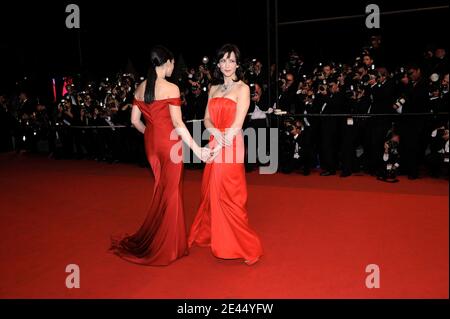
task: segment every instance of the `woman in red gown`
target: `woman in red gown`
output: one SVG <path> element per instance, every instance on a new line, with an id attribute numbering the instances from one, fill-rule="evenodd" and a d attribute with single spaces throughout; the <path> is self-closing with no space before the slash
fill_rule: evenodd
<path id="1" fill-rule="evenodd" d="M 162 46 L 156 46 L 151 53 L 151 64 L 147 80 L 140 85 L 136 90 L 134 103 L 132 111 L 132 123 L 144 136 L 146 154 L 155 178 L 153 198 L 144 222 L 137 232 L 131 235 L 126 234 L 113 237 L 110 249 L 117 255 L 124 259 L 138 264 L 149 265 L 167 265 L 179 258 L 188 254 L 186 232 L 182 199 L 182 181 L 183 165 L 181 153 L 172 150 L 181 150 L 180 138 L 191 147 L 195 155 L 205 161 L 210 157 L 209 149 L 199 147 L 194 141 L 183 123 L 180 108 L 181 104 L 179 90 L 177 86 L 167 81 L 165 77 L 171 75 L 174 67 L 174 59 L 172 53 Z M 140 119 L 142 113 L 145 119 L 145 126 Z M 176 134 L 171 133 L 175 130 Z"/>
<path id="2" fill-rule="evenodd" d="M 225 259 L 235 259 L 242 258 L 249 265 L 256 263 L 262 254 L 261 242 L 256 234 L 249 226 L 246 206 L 247 196 L 244 162 L 244 145 L 242 133 L 242 126 L 250 104 L 250 91 L 248 86 L 240 80 L 239 58 L 240 54 L 238 48 L 234 45 L 225 45 L 219 50 L 217 67 L 214 74 L 215 79 L 218 84 L 211 87 L 204 120 L 206 128 L 212 133 L 210 139 L 210 149 L 220 150 L 209 159 L 204 169 L 201 192 L 201 202 L 197 214 L 191 227 L 188 242 L 189 248 L 195 244 L 199 246 L 210 246 L 213 254 L 217 257 Z"/>

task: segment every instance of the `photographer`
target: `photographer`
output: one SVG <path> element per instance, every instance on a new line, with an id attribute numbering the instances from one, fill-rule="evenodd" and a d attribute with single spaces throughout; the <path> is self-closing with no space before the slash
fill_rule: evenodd
<path id="1" fill-rule="evenodd" d="M 119 145 L 119 140 L 120 128 L 113 127 L 118 124 L 117 121 L 117 116 L 119 108 L 119 101 L 113 96 L 109 96 L 106 101 L 106 106 L 103 111 L 102 114 L 98 120 L 101 126 L 110 126 L 110 128 L 99 128 L 98 133 L 100 138 L 101 146 L 101 159 L 110 163 L 117 162 L 119 161 L 119 154 L 120 150 Z"/>
<path id="2" fill-rule="evenodd" d="M 449 128 L 447 123 L 447 125 L 436 128 L 431 134 L 430 152 L 427 157 L 427 162 L 430 174 L 432 177 L 439 178 L 443 172 L 443 175 L 449 177 Z"/>
<path id="3" fill-rule="evenodd" d="M 286 68 L 287 72 L 291 73 L 298 79 L 302 78 L 307 74 L 307 70 L 304 63 L 304 57 L 298 54 L 296 50 L 291 50 L 288 55 L 288 59 L 285 65 L 285 70 Z"/>
<path id="4" fill-rule="evenodd" d="M 82 105 L 80 109 L 78 125 L 83 126 L 88 126 L 93 125 L 93 117 L 94 109 L 97 105 L 97 101 L 93 97 L 92 93 L 87 92 L 83 99 Z M 94 148 L 95 147 L 94 142 L 95 138 L 93 129 L 88 128 L 86 129 L 79 129 L 80 139 L 80 144 L 85 148 L 86 152 L 86 158 L 92 159 L 95 151 Z"/>
<path id="5" fill-rule="evenodd" d="M 262 89 L 266 90 L 267 86 L 266 75 L 262 73 L 263 64 L 257 59 L 252 59 L 252 60 L 249 64 L 248 68 L 245 73 L 245 79 L 247 83 L 258 83 L 261 87 Z"/>
<path id="6" fill-rule="evenodd" d="M 189 68 L 191 69 L 186 69 L 183 75 L 182 79 L 183 85 L 180 86 L 185 88 L 184 94 L 187 105 L 186 111 L 184 112 L 184 116 L 186 120 L 190 120 L 195 119 L 195 113 L 196 103 L 194 92 L 199 94 L 197 82 L 195 78 L 196 77 L 196 73 L 194 68 Z"/>
<path id="7" fill-rule="evenodd" d="M 430 87 L 429 100 L 427 106 L 427 111 L 434 114 L 441 113 L 449 111 L 449 101 L 448 97 L 449 87 L 449 73 L 443 75 L 441 79 L 438 78 L 436 81 L 431 83 Z M 432 121 L 434 126 L 433 129 L 438 126 L 441 126 L 445 124 L 447 119 L 441 116 L 435 116 Z"/>
<path id="8" fill-rule="evenodd" d="M 281 171 L 288 174 L 294 171 L 297 171 L 303 168 L 303 172 L 304 176 L 309 175 L 310 169 L 309 167 L 305 166 L 304 142 L 303 133 L 303 123 L 299 120 L 295 121 L 287 121 L 285 124 L 285 131 L 287 135 L 282 141 L 281 164 Z"/>
<path id="9" fill-rule="evenodd" d="M 62 97 L 65 99 L 70 99 L 71 101 L 71 105 L 77 105 L 78 103 L 78 96 L 76 92 L 73 84 L 67 84 L 65 88 L 66 88 L 67 93 Z"/>
<path id="10" fill-rule="evenodd" d="M 399 120 L 399 130 L 402 137 L 401 149 L 402 159 L 402 166 L 409 179 L 416 179 L 419 175 L 419 164 L 423 158 L 425 149 L 424 145 L 425 137 L 423 136 L 424 132 L 425 121 L 423 117 L 417 116 L 408 116 Z M 416 113 L 425 113 L 427 103 L 429 98 L 428 91 L 428 82 L 422 75 L 420 67 L 416 66 L 411 66 L 408 70 L 409 81 L 405 97 L 405 102 L 401 109 L 401 114 Z"/>
<path id="11" fill-rule="evenodd" d="M 36 109 L 36 103 L 33 99 L 29 98 L 29 94 L 25 91 L 21 91 L 19 95 L 19 103 L 17 109 L 18 124 L 16 128 L 15 137 L 16 152 L 24 152 L 28 151 L 35 150 L 34 137 L 34 132 Z"/>
<path id="12" fill-rule="evenodd" d="M 399 162 L 400 157 L 399 150 L 400 136 L 392 129 L 387 136 L 387 140 L 384 144 L 383 165 L 381 170 L 376 179 L 383 181 L 393 183 L 398 182 L 397 175 L 397 171 L 400 165 Z"/>
<path id="13" fill-rule="evenodd" d="M 259 153 L 260 151 L 259 146 L 264 147 L 266 155 L 269 152 L 268 147 L 269 144 L 268 123 L 266 112 L 269 108 L 268 102 L 267 95 L 263 93 L 262 86 L 258 83 L 251 83 L 250 86 L 251 94 L 251 98 L 249 110 L 250 115 L 249 126 L 255 130 L 256 136 L 256 150 L 248 150 L 248 152 L 252 152 L 256 151 L 257 163 L 262 164 L 259 160 Z M 261 139 L 260 132 L 265 136 L 265 145 L 261 145 Z M 251 171 L 254 167 L 253 163 L 248 163 L 249 168 Z"/>
<path id="14" fill-rule="evenodd" d="M 328 176 L 336 174 L 337 162 L 337 147 L 339 127 L 338 128 L 339 118 L 332 116 L 326 116 L 321 118 L 320 150 L 320 162 L 322 171 L 319 176 Z M 320 114 L 338 114 L 343 111 L 345 103 L 345 95 L 340 91 L 339 82 L 336 77 L 330 77 L 327 82 L 327 86 L 321 84 L 318 89 L 318 94 L 324 96 L 324 103 L 320 112 Z"/>
<path id="15" fill-rule="evenodd" d="M 297 102 L 296 91 L 295 76 L 291 73 L 287 73 L 283 75 L 282 74 L 279 83 L 281 92 L 279 98 L 279 104 L 278 108 L 289 113 L 293 114 L 297 113 Z"/>
<path id="16" fill-rule="evenodd" d="M 443 74 L 446 72 L 448 72 L 449 68 L 448 58 L 446 54 L 446 49 L 442 46 L 437 46 L 434 52 L 434 55 L 432 59 L 432 66 L 430 74 L 432 73 Z"/>
<path id="17" fill-rule="evenodd" d="M 318 153 L 318 149 L 320 133 L 320 119 L 316 117 L 305 117 L 301 117 L 302 127 L 303 151 L 304 155 L 304 175 L 309 175 L 314 163 L 314 153 Z M 299 83 L 297 94 L 298 100 L 298 109 L 300 114 L 318 114 L 322 106 L 319 107 L 320 97 L 317 99 L 312 87 L 313 83 L 312 78 L 304 78 L 304 81 Z"/>
<path id="18" fill-rule="evenodd" d="M 56 124 L 56 140 L 55 159 L 64 158 L 68 159 L 72 158 L 73 152 L 73 136 L 72 132 L 70 128 L 74 121 L 74 115 L 72 111 L 72 99 L 68 96 L 60 102 L 57 107 L 56 112 L 55 120 Z M 62 146 L 62 149 L 61 149 L 57 146 Z"/>
<path id="19" fill-rule="evenodd" d="M 341 142 L 342 162 L 342 168 L 341 177 L 348 177 L 354 172 L 359 171 L 360 163 L 357 162 L 357 158 L 356 151 L 358 146 L 362 145 L 364 150 L 367 150 L 366 138 L 368 129 L 367 120 L 362 118 L 352 117 L 342 118 L 342 138 Z M 370 101 L 365 91 L 365 87 L 359 83 L 351 84 L 347 92 L 346 91 L 348 97 L 344 112 L 350 114 L 367 114 L 370 106 Z"/>
<path id="20" fill-rule="evenodd" d="M 196 73 L 192 68 L 188 80 L 190 87 L 189 93 L 186 95 L 186 99 L 188 106 L 190 110 L 188 119 L 203 119 L 205 112 L 208 96 L 209 89 L 211 78 L 211 74 L 206 65 L 200 65 Z"/>
<path id="21" fill-rule="evenodd" d="M 395 114 L 393 107 L 395 100 L 395 83 L 388 76 L 388 71 L 384 68 L 378 68 L 377 70 L 369 71 L 370 80 L 369 81 L 369 93 L 371 97 L 370 114 Z M 392 126 L 392 118 L 385 116 L 374 116 L 369 120 L 370 134 L 370 144 L 368 152 L 368 155 L 371 160 L 369 162 L 369 173 L 376 174 L 383 164 L 381 160 L 383 152 L 383 144 L 387 133 Z"/>
<path id="22" fill-rule="evenodd" d="M 370 45 L 367 51 L 370 57 L 372 57 L 373 61 L 375 61 L 377 65 L 381 66 L 385 66 L 389 67 L 390 65 L 386 58 L 387 58 L 382 41 L 381 35 L 372 35 L 370 38 Z"/>
<path id="23" fill-rule="evenodd" d="M 440 110 L 440 112 L 449 112 L 449 86 L 449 75 L 448 71 L 447 71 L 442 78 L 441 83 L 441 98 L 442 102 Z"/>
<path id="24" fill-rule="evenodd" d="M 362 62 L 367 70 L 371 70 L 374 69 L 374 61 L 371 55 L 367 52 L 363 54 L 362 58 Z"/>

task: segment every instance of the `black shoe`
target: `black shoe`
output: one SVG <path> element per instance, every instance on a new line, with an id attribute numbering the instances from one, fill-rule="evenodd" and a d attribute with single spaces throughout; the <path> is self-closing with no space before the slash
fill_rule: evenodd
<path id="1" fill-rule="evenodd" d="M 408 179 L 410 180 L 414 180 L 418 179 L 418 175 L 408 175 Z"/>
<path id="2" fill-rule="evenodd" d="M 309 176 L 310 175 L 310 171 L 303 171 L 303 175 L 305 176 Z"/>
<path id="3" fill-rule="evenodd" d="M 327 171 L 323 171 L 325 172 L 320 173 L 320 176 L 327 176 L 336 175 L 336 172 Z"/>
<path id="4" fill-rule="evenodd" d="M 342 172 L 340 175 L 340 177 L 344 178 L 347 177 L 351 176 L 352 174 L 348 172 Z"/>

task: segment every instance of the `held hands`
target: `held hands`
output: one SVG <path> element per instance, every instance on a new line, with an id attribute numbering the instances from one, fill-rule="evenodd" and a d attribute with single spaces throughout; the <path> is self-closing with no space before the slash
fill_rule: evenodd
<path id="1" fill-rule="evenodd" d="M 224 133 L 217 129 L 213 128 L 210 133 L 214 136 L 215 144 L 216 144 L 214 148 L 209 147 L 205 147 L 200 149 L 196 155 L 203 161 L 209 163 L 213 161 L 217 156 L 221 150 L 224 146 L 228 147 L 233 145 L 233 141 L 235 137 L 234 131 L 231 129 L 229 129 Z"/>
<path id="2" fill-rule="evenodd" d="M 194 151 L 195 155 L 204 162 L 210 162 L 216 157 L 219 152 L 221 148 L 221 145 L 219 148 L 219 146 L 211 150 L 209 147 L 205 147 L 199 148 L 198 149 Z"/>

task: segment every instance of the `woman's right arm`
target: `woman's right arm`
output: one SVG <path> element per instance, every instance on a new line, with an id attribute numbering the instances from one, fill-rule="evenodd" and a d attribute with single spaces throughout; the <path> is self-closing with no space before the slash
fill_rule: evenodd
<path id="1" fill-rule="evenodd" d="M 204 124 L 206 129 L 210 134 L 214 135 L 214 137 L 217 142 L 218 143 L 222 145 L 224 144 L 224 137 L 223 133 L 218 130 L 213 124 L 209 114 L 208 105 L 206 107 L 204 119 Z M 211 87 L 209 99 L 211 96 L 211 90 L 214 88 L 212 87 Z"/>
<path id="2" fill-rule="evenodd" d="M 206 106 L 205 114 L 204 119 L 204 123 L 205 127 L 209 132 L 211 128 L 212 129 L 215 128 L 211 120 L 209 115 L 208 106 Z"/>
<path id="3" fill-rule="evenodd" d="M 136 129 L 143 134 L 144 134 L 146 127 L 142 121 L 141 120 L 141 112 L 138 107 L 137 105 L 133 105 L 132 109 L 131 118 L 131 122 Z"/>
<path id="4" fill-rule="evenodd" d="M 205 110 L 204 123 L 206 129 L 212 134 L 211 129 L 214 129 L 214 126 L 210 118 L 208 108 L 208 102 Z M 216 89 L 214 88 L 216 87 L 212 86 L 209 89 L 209 93 L 208 100 L 210 99 L 212 95 L 212 91 Z"/>

